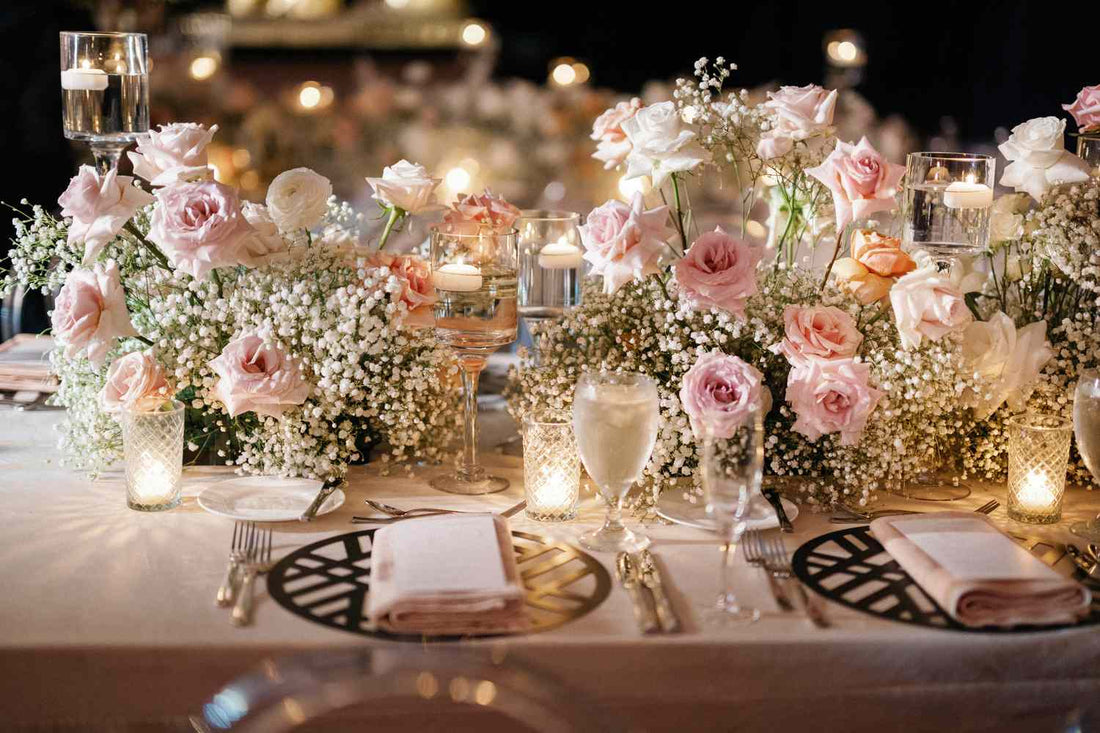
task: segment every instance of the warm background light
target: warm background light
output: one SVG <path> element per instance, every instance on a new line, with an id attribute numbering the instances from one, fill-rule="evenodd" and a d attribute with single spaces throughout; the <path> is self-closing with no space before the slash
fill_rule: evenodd
<path id="1" fill-rule="evenodd" d="M 203 55 L 195 58 L 190 62 L 189 71 L 191 77 L 196 80 L 201 81 L 207 80 L 216 73 L 219 63 L 215 57 Z"/>
<path id="2" fill-rule="evenodd" d="M 489 34 L 486 26 L 477 21 L 469 21 L 463 28 L 461 34 L 461 38 L 464 44 L 472 47 L 476 47 L 484 44 L 487 39 Z"/>

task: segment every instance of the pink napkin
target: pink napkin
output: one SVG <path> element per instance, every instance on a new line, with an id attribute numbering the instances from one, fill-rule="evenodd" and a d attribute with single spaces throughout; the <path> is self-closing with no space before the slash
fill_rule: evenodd
<path id="1" fill-rule="evenodd" d="M 873 534 L 916 583 L 958 622 L 968 627 L 1063 624 L 1072 623 L 1087 614 L 1091 600 L 1090 592 L 1079 584 L 1060 575 L 996 528 L 987 517 L 968 512 L 945 512 L 926 515 L 883 517 L 872 522 L 870 527 Z"/>
<path id="2" fill-rule="evenodd" d="M 440 635 L 488 634 L 527 629 L 523 587 L 516 565 L 511 536 L 506 518 L 491 514 L 451 515 L 405 520 L 380 529 L 374 535 L 371 557 L 371 582 L 368 597 L 368 616 L 378 627 L 395 632 Z"/>

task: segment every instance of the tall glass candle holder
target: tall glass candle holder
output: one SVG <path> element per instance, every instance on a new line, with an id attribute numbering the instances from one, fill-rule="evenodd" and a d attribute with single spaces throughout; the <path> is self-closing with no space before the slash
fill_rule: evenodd
<path id="1" fill-rule="evenodd" d="M 580 485 L 580 463 L 571 422 L 562 421 L 529 419 L 524 423 L 523 442 L 523 453 L 526 508 L 526 516 L 537 521 L 567 521 L 576 517 Z"/>
<path id="2" fill-rule="evenodd" d="M 181 502 L 181 481 L 184 439 L 184 405 L 174 400 L 158 411 L 130 411 L 121 413 L 127 496 L 127 504 L 131 509 L 148 512 L 169 510 Z"/>
<path id="3" fill-rule="evenodd" d="M 434 308 L 436 336 L 455 352 L 462 376 L 464 395 L 464 452 L 456 473 L 433 478 L 429 483 L 433 488 L 457 494 L 483 494 L 501 491 L 509 486 L 507 479 L 488 475 L 477 460 L 477 391 L 479 376 L 493 352 L 515 340 L 517 328 L 516 285 L 517 276 L 516 263 L 517 256 L 516 229 L 506 232 L 452 233 L 438 226 L 431 232 L 431 259 L 433 284 L 438 295 Z"/>
<path id="4" fill-rule="evenodd" d="M 149 128 L 148 42 L 145 33 L 110 33 L 60 32 L 61 80 L 64 134 L 66 138 L 86 142 L 92 149 L 98 170 L 103 174 L 116 167 L 123 150 Z"/>
<path id="5" fill-rule="evenodd" d="M 1076 149 L 1077 155 L 1089 165 L 1090 171 L 1093 175 L 1097 175 L 1100 170 L 1100 130 L 1083 131 L 1075 134 L 1077 138 Z"/>
<path id="6" fill-rule="evenodd" d="M 989 155 L 957 153 L 917 152 L 908 155 L 904 192 L 904 241 L 910 248 L 925 251 L 937 262 L 941 269 L 949 271 L 956 264 L 960 255 L 972 255 L 985 250 L 988 245 L 996 161 Z"/>
<path id="7" fill-rule="evenodd" d="M 1008 495 L 1007 508 L 1009 517 L 1020 522 L 1042 524 L 1056 523 L 1060 521 L 1072 432 L 1071 422 L 1058 416 L 1029 413 L 1008 419 Z"/>
<path id="8" fill-rule="evenodd" d="M 538 339 L 538 324 L 560 319 L 567 310 L 580 305 L 584 264 L 579 232 L 580 215 L 572 211 L 526 210 L 517 221 L 519 256 L 519 277 L 518 298 L 519 314 L 532 332 L 535 342 L 535 362 L 539 362 Z"/>

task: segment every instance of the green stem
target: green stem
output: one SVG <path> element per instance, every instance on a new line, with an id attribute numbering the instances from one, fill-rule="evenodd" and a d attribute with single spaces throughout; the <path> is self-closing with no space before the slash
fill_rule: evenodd
<path id="1" fill-rule="evenodd" d="M 148 240 L 137 228 L 131 220 L 124 225 L 125 230 L 137 238 L 140 244 L 145 247 L 164 268 L 169 270 L 173 269 L 167 257 L 160 251 L 158 247 Z"/>
<path id="2" fill-rule="evenodd" d="M 684 217 L 682 207 L 677 173 L 672 173 L 670 177 L 672 182 L 674 201 L 676 212 L 676 224 L 681 238 L 682 246 L 682 252 L 686 253 L 689 246 L 684 225 Z"/>
<path id="3" fill-rule="evenodd" d="M 149 346 L 153 346 L 153 342 L 149 339 L 138 334 L 131 337 Z"/>
<path id="4" fill-rule="evenodd" d="M 827 284 L 834 264 L 838 257 L 841 248 L 843 244 L 847 239 L 846 235 L 853 223 L 849 223 L 839 235 L 836 243 L 832 257 L 826 269 L 820 290 L 824 290 Z"/>
<path id="5" fill-rule="evenodd" d="M 223 298 L 224 296 L 223 282 L 220 274 L 217 269 L 212 269 L 211 272 L 212 277 L 216 284 L 219 298 Z"/>
<path id="6" fill-rule="evenodd" d="M 389 215 L 386 224 L 379 241 L 378 250 L 383 250 L 392 231 L 396 223 L 404 216 L 404 211 L 392 205 L 389 209 Z"/>

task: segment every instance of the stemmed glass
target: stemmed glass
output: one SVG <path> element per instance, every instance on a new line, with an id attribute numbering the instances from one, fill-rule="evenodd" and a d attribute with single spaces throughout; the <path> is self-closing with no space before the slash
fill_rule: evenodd
<path id="1" fill-rule="evenodd" d="M 579 540 L 584 547 L 599 552 L 637 551 L 649 545 L 649 538 L 626 528 L 621 519 L 623 500 L 633 484 L 640 479 L 652 453 L 658 433 L 659 421 L 658 390 L 653 380 L 639 373 L 588 372 L 582 375 L 576 384 L 573 403 L 573 424 L 579 453 L 584 466 L 608 505 L 606 521 L 602 527 L 582 534 Z"/>
<path id="2" fill-rule="evenodd" d="M 581 304 L 581 285 L 583 274 L 583 251 L 580 245 L 579 225 L 581 216 L 577 213 L 565 211 L 525 210 L 516 223 L 519 239 L 519 280 L 518 297 L 519 313 L 532 333 L 534 362 L 537 366 L 541 361 L 538 346 L 539 325 L 562 318 L 565 311 Z"/>
<path id="3" fill-rule="evenodd" d="M 493 351 L 516 340 L 517 329 L 516 282 L 517 237 L 514 229 L 504 233 L 485 231 L 474 234 L 448 233 L 437 227 L 431 231 L 431 259 L 433 283 L 438 295 L 434 309 L 436 336 L 455 351 L 461 372 L 464 392 L 464 450 L 462 462 L 455 474 L 436 477 L 428 483 L 436 489 L 459 494 L 483 494 L 501 491 L 509 486 L 508 479 L 488 475 L 477 461 L 477 391 L 479 375 Z"/>
<path id="4" fill-rule="evenodd" d="M 146 35 L 139 33 L 106 33 L 60 32 L 60 57 L 64 136 L 69 139 L 87 142 L 92 150 L 98 171 L 103 174 L 116 167 L 123 150 L 149 129 L 148 44 Z"/>
<path id="5" fill-rule="evenodd" d="M 1075 392 L 1073 415 L 1074 430 L 1077 448 L 1094 479 L 1100 482 L 1100 371 L 1088 370 L 1080 376 Z M 1093 542 L 1100 543 L 1100 515 L 1090 521 L 1074 523 L 1070 528 L 1072 533 Z"/>
<path id="6" fill-rule="evenodd" d="M 764 449 L 763 412 L 754 408 L 729 435 L 717 433 L 709 427 L 705 431 L 702 465 L 702 480 L 708 515 L 713 521 L 716 531 L 723 542 L 723 553 L 721 575 L 721 589 L 716 602 L 711 608 L 712 616 L 724 621 L 753 622 L 759 618 L 759 609 L 740 606 L 733 589 L 733 576 L 732 569 L 737 547 L 745 530 L 754 505 L 761 497 L 760 491 L 763 473 Z"/>

